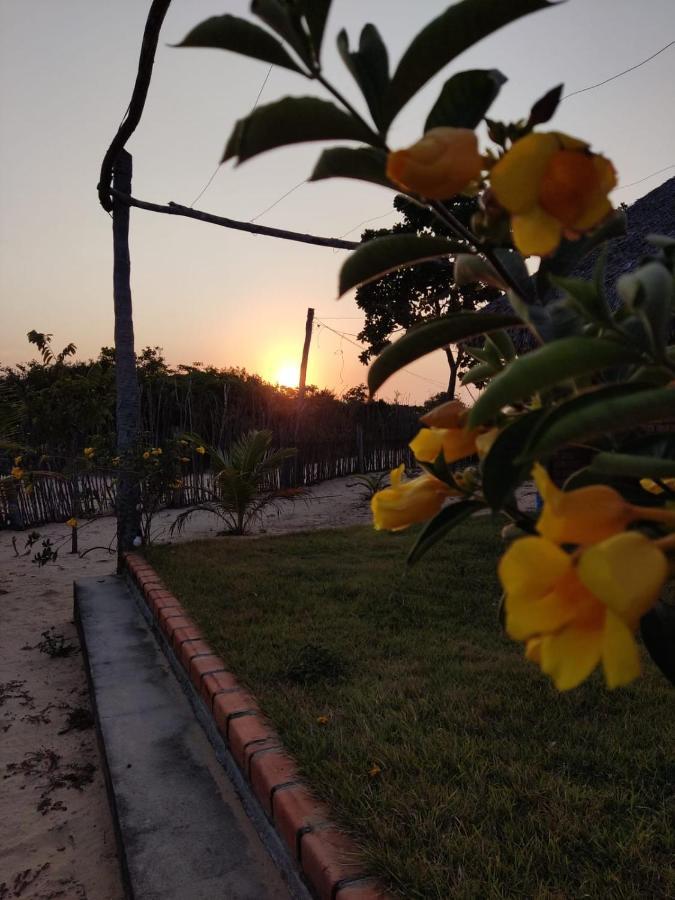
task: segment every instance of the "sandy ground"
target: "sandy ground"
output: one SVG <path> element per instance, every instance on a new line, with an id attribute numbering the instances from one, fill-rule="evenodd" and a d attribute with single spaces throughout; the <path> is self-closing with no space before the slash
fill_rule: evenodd
<path id="1" fill-rule="evenodd" d="M 114 838 L 78 639 L 72 619 L 72 584 L 76 578 L 112 573 L 116 560 L 106 548 L 113 545 L 115 520 L 107 516 L 84 524 L 79 531 L 79 555 L 70 554 L 70 529 L 63 524 L 40 527 L 40 538 L 28 555 L 16 555 L 11 539 L 16 538 L 16 549 L 23 554 L 27 533 L 0 530 L 0 900 L 57 900 L 122 900 Z M 306 499 L 265 516 L 254 531 L 267 534 L 369 523 L 369 509 L 348 477 L 312 487 Z M 177 540 L 215 537 L 222 525 L 214 516 L 196 513 Z M 178 511 L 168 509 L 156 517 L 153 540 L 170 541 L 169 528 Z M 59 550 L 57 560 L 39 568 L 31 559 L 47 537 Z M 520 496 L 524 504 L 531 503 L 531 489 Z"/>
<path id="2" fill-rule="evenodd" d="M 70 529 L 63 524 L 39 527 L 40 538 L 29 554 L 16 557 L 11 538 L 23 554 L 27 533 L 0 531 L 0 900 L 80 900 L 122 900 L 114 839 L 80 649 L 72 617 L 72 583 L 77 578 L 110 573 L 114 570 L 114 556 L 105 549 L 113 542 L 115 520 L 107 516 L 82 526 L 79 533 L 79 555 L 70 555 Z M 340 479 L 314 487 L 306 499 L 264 517 L 257 529 L 258 533 L 275 533 L 369 522 L 369 513 L 356 488 L 349 489 L 350 479 Z M 186 526 L 179 540 L 214 537 L 221 526 L 213 516 L 199 513 Z M 59 548 L 57 560 L 39 568 L 31 559 L 47 537 Z M 169 541 L 168 530 L 177 513 L 169 510 L 156 517 L 154 540 Z M 49 656 L 47 642 L 57 651 L 61 645 L 64 655 Z"/>

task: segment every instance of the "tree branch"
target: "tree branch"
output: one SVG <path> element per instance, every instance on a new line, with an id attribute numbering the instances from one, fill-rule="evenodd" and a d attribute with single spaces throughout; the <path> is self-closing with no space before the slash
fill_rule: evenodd
<path id="1" fill-rule="evenodd" d="M 112 209 L 111 188 L 113 168 L 118 155 L 138 125 L 143 112 L 149 88 L 160 30 L 169 7 L 171 0 L 153 0 L 146 22 L 140 53 L 137 75 L 127 112 L 103 159 L 97 188 L 100 204 L 109 213 Z"/>
<path id="2" fill-rule="evenodd" d="M 236 230 L 310 244 L 348 250 L 356 248 L 360 243 L 334 238 L 324 237 L 254 224 L 215 215 L 171 202 L 166 205 L 162 205 L 140 200 L 110 188 L 110 193 L 115 199 L 132 207 L 170 215 L 182 216 Z"/>

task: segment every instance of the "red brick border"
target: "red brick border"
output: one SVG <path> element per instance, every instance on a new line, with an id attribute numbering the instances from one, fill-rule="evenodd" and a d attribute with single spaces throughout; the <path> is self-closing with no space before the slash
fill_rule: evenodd
<path id="1" fill-rule="evenodd" d="M 255 699 L 238 681 L 204 639 L 200 630 L 143 557 L 133 552 L 124 556 L 128 572 L 145 601 L 157 627 L 164 635 L 193 685 L 206 704 L 218 730 L 265 812 L 289 850 L 319 900 L 389 900 L 385 890 L 364 870 L 356 843 L 330 822 L 327 808 L 315 799 L 300 777 L 294 760 L 286 753 L 277 734 L 264 717 Z"/>

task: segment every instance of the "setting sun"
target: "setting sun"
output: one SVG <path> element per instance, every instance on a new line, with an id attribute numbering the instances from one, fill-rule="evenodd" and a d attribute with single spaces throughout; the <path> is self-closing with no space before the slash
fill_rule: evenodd
<path id="1" fill-rule="evenodd" d="M 297 365 L 290 363 L 283 363 L 277 369 L 275 377 L 275 381 L 280 385 L 286 387 L 297 387 L 299 382 L 299 371 Z"/>

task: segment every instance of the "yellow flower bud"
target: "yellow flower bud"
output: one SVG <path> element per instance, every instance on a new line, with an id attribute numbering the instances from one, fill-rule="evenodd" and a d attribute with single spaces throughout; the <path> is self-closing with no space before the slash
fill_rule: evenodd
<path id="1" fill-rule="evenodd" d="M 403 482 L 404 464 L 391 472 L 391 486 L 375 494 L 371 501 L 375 529 L 395 531 L 402 530 L 414 523 L 426 521 L 434 516 L 442 507 L 447 497 L 457 495 L 457 491 L 438 479 L 426 473 L 420 477 Z"/>
<path id="2" fill-rule="evenodd" d="M 426 132 L 422 139 L 407 149 L 390 152 L 387 163 L 387 178 L 403 189 L 417 193 L 429 199 L 447 199 L 465 190 L 471 182 L 479 177 L 484 166 L 484 161 L 478 149 L 477 137 L 472 130 L 463 128 L 439 127 Z"/>

